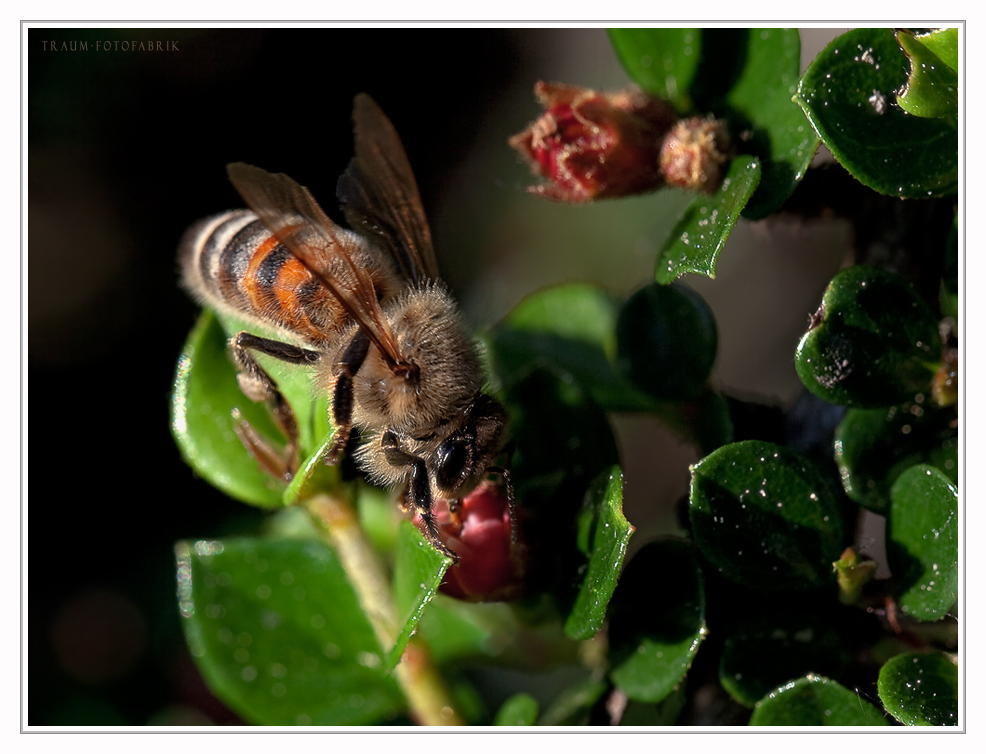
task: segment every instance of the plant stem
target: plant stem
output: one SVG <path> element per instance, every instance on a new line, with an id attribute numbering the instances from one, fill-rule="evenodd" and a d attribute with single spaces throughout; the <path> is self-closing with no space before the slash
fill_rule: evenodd
<path id="1" fill-rule="evenodd" d="M 394 644 L 399 629 L 396 608 L 392 599 L 390 585 L 379 560 L 363 535 L 355 509 L 351 502 L 341 496 L 318 494 L 306 500 L 304 506 L 325 532 L 327 538 L 334 548 L 344 568 L 381 645 L 385 650 Z M 396 670 L 396 676 L 409 703 L 412 717 L 421 725 L 461 725 L 465 723 L 457 713 L 443 681 L 432 663 L 428 650 L 419 640 L 412 638 Z"/>

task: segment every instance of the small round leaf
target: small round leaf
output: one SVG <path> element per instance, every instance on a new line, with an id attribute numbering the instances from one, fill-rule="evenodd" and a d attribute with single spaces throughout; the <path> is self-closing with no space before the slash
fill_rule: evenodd
<path id="1" fill-rule="evenodd" d="M 902 278 L 889 272 L 859 265 L 841 271 L 832 279 L 823 296 L 822 304 L 796 349 L 795 366 L 800 379 L 811 392 L 829 402 L 863 408 L 874 408 L 902 403 L 928 387 L 941 359 L 941 339 L 936 318 L 928 306 Z"/>
<path id="2" fill-rule="evenodd" d="M 885 515 L 890 503 L 890 488 L 902 472 L 919 463 L 927 463 L 940 469 L 954 484 L 958 474 L 958 432 L 955 409 L 939 409 L 921 393 L 915 399 L 897 406 L 875 409 L 849 409 L 835 431 L 835 457 L 845 490 L 850 499 L 869 510 Z"/>
<path id="3" fill-rule="evenodd" d="M 812 125 L 835 157 L 857 180 L 881 193 L 908 198 L 922 198 L 955 194 L 958 183 L 958 141 L 956 128 L 944 119 L 918 117 L 905 112 L 897 102 L 897 93 L 905 83 L 910 66 L 891 29 L 855 29 L 839 37 L 821 52 L 804 73 L 796 97 Z"/>
<path id="4" fill-rule="evenodd" d="M 891 488 L 891 504 L 888 518 L 887 547 L 889 563 L 896 582 L 902 611 L 920 620 L 937 620 L 945 615 L 956 601 L 958 588 L 958 502 L 956 489 L 940 471 L 928 465 L 917 465 L 902 473 Z"/>
<path id="5" fill-rule="evenodd" d="M 801 590 L 829 583 L 834 579 L 832 565 L 844 547 L 842 525 L 835 497 L 818 470 L 803 456 L 789 449 L 762 441 L 748 440 L 719 448 L 692 467 L 689 512 L 693 535 L 706 558 L 726 576 L 742 584 L 759 589 Z"/>
<path id="6" fill-rule="evenodd" d="M 877 683 L 877 691 L 887 711 L 895 718 L 906 725 L 921 726 L 952 726 L 958 724 L 958 667 L 945 653 L 936 652 L 932 653 L 908 653 L 895 656 L 882 666 Z"/>
<path id="7" fill-rule="evenodd" d="M 750 721 L 750 725 L 763 726 L 887 726 L 889 722 L 881 711 L 856 692 L 822 676 L 810 675 L 779 687 L 758 702 Z"/>
<path id="8" fill-rule="evenodd" d="M 657 397 L 670 400 L 691 398 L 699 394 L 704 387 L 716 357 L 717 330 L 714 316 L 703 298 L 691 289 L 681 284 L 661 285 L 653 283 L 635 292 L 620 310 L 617 322 L 617 365 L 639 388 Z"/>

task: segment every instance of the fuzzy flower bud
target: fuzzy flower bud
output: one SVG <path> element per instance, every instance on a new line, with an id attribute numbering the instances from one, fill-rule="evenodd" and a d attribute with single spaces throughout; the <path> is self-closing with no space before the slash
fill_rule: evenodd
<path id="1" fill-rule="evenodd" d="M 667 183 L 688 190 L 710 193 L 716 190 L 721 182 L 723 165 L 728 161 L 731 155 L 730 139 L 723 121 L 707 118 L 692 117 L 678 122 L 666 137 L 660 150 L 660 169 Z"/>
<path id="2" fill-rule="evenodd" d="M 547 110 L 526 129 L 508 141 L 546 182 L 529 188 L 530 192 L 558 201 L 577 203 L 646 192 L 664 185 L 659 158 L 662 141 L 678 117 L 671 106 L 632 87 L 617 93 L 605 93 L 569 85 L 537 82 L 535 96 Z"/>

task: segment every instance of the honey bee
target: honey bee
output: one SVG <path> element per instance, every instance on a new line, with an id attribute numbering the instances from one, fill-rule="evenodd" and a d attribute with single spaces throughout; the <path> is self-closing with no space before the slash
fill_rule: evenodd
<path id="1" fill-rule="evenodd" d="M 513 525 L 513 498 L 507 470 L 492 464 L 503 448 L 507 414 L 499 402 L 484 394 L 481 367 L 454 300 L 439 278 L 431 236 L 412 169 L 395 128 L 369 95 L 359 94 L 354 103 L 355 156 L 336 185 L 349 231 L 328 218 L 307 189 L 288 177 L 238 162 L 227 166 L 229 178 L 250 210 L 231 211 L 200 221 L 186 232 L 179 253 L 185 286 L 203 305 L 277 332 L 278 340 L 243 331 L 229 340 L 240 389 L 252 401 L 265 402 L 288 443 L 282 454 L 243 420 L 235 422 L 240 439 L 266 469 L 289 480 L 298 466 L 298 426 L 292 410 L 255 357 L 257 353 L 311 368 L 314 390 L 330 397 L 330 413 L 336 433 L 325 463 L 336 463 L 355 426 L 362 437 L 354 458 L 373 483 L 401 489 L 402 507 L 420 512 L 431 545 L 456 562 L 457 558 L 439 539 L 433 508 L 435 499 L 449 500 L 451 509 L 489 473 L 499 473 L 505 480 Z"/>

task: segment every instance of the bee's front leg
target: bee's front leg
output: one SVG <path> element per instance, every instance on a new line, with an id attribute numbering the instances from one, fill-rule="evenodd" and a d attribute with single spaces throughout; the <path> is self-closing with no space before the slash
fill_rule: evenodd
<path id="1" fill-rule="evenodd" d="M 452 560 L 453 564 L 458 563 L 459 557 L 441 541 L 433 509 L 433 500 L 427 468 L 423 459 L 410 454 L 399 447 L 397 435 L 393 430 L 387 430 L 380 441 L 388 462 L 397 467 L 410 466 L 411 474 L 406 495 L 408 506 L 419 513 L 425 526 L 425 536 L 436 550 Z"/>
<path id="2" fill-rule="evenodd" d="M 289 363 L 306 365 L 315 363 L 320 357 L 320 353 L 282 342 L 259 337 L 247 332 L 241 332 L 232 340 L 231 347 L 232 356 L 240 371 L 237 375 L 239 386 L 246 396 L 256 402 L 266 402 L 276 424 L 287 440 L 283 459 L 278 458 L 278 454 L 266 439 L 260 435 L 236 412 L 234 416 L 234 428 L 243 443 L 265 469 L 285 479 L 290 479 L 296 470 L 298 462 L 298 425 L 293 411 L 272 379 L 256 360 L 250 351 L 255 351 Z"/>

